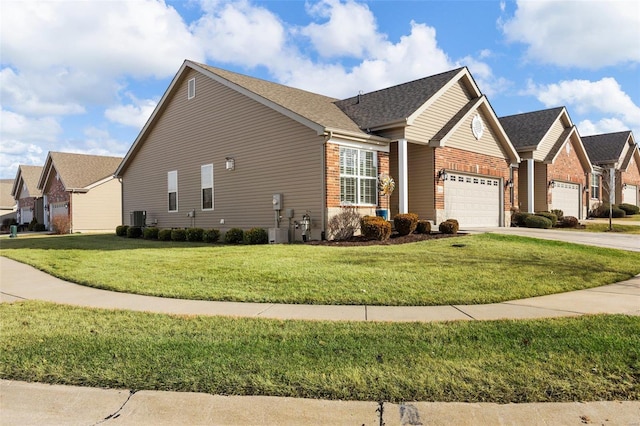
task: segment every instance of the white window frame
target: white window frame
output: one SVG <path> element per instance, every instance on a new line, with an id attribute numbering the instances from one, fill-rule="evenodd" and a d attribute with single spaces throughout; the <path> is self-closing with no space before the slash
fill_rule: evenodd
<path id="1" fill-rule="evenodd" d="M 178 212 L 179 208 L 178 201 L 178 174 L 177 170 L 167 172 L 167 188 L 168 194 L 167 203 L 168 212 Z M 175 192 L 175 209 L 171 211 L 171 194 Z"/>
<path id="2" fill-rule="evenodd" d="M 188 80 L 188 100 L 192 99 L 195 97 L 196 93 L 196 79 L 194 78 L 192 78 Z"/>
<path id="3" fill-rule="evenodd" d="M 599 200 L 600 198 L 600 176 L 594 173 L 591 174 L 590 191 L 590 198 Z M 594 192 L 594 188 L 596 189 Z"/>
<path id="4" fill-rule="evenodd" d="M 213 164 L 201 165 L 201 211 L 210 211 L 214 210 L 214 171 Z M 204 203 L 204 191 L 207 189 L 211 189 L 211 207 L 205 208 Z"/>
<path id="5" fill-rule="evenodd" d="M 378 169 L 377 160 L 377 152 L 373 150 L 366 150 L 345 146 L 341 146 L 339 156 L 340 180 L 340 199 L 342 205 L 376 206 L 378 202 L 378 196 L 377 173 Z M 368 155 L 372 156 L 371 161 L 372 167 L 367 174 L 367 167 L 363 163 Z M 346 193 L 346 183 L 350 180 L 353 187 L 353 195 Z M 365 192 L 365 184 L 368 184 L 373 193 L 369 195 L 369 201 Z M 351 155 L 353 159 L 352 164 L 347 164 L 347 155 Z"/>

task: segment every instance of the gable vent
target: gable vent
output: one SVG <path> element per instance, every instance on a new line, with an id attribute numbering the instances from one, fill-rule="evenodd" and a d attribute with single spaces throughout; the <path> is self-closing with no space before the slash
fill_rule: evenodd
<path id="1" fill-rule="evenodd" d="M 193 78 L 188 81 L 188 99 L 191 99 L 195 97 L 195 78 Z"/>

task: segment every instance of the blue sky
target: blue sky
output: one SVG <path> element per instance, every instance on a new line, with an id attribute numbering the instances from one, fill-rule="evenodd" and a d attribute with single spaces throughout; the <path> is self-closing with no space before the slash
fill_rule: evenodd
<path id="1" fill-rule="evenodd" d="M 499 117 L 564 105 L 583 136 L 631 129 L 640 140 L 640 2 L 610 0 L 554 1 L 330 1 L 235 1 L 211 0 L 159 1 L 151 0 L 53 1 L 1 0 L 0 5 L 0 178 L 14 178 L 18 164 L 42 165 L 49 150 L 120 156 L 124 156 L 185 58 L 331 96 L 342 98 L 439 73 L 460 66 L 467 66 Z"/>

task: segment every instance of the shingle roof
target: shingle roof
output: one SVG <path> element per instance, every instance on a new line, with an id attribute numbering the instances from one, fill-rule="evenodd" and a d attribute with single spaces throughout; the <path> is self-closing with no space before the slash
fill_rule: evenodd
<path id="1" fill-rule="evenodd" d="M 586 150 L 591 160 L 594 164 L 615 162 L 619 161 L 624 147 L 630 136 L 631 131 L 620 132 L 612 133 L 588 136 L 583 136 L 582 140 Z"/>
<path id="2" fill-rule="evenodd" d="M 518 149 L 537 146 L 542 140 L 561 112 L 565 107 L 559 107 L 550 109 L 507 116 L 499 118 L 501 124 L 514 146 Z"/>
<path id="3" fill-rule="evenodd" d="M 408 118 L 443 87 L 464 68 L 459 68 L 450 71 L 376 91 L 356 96 L 335 102 L 337 106 L 363 129 L 373 128 Z"/>
<path id="4" fill-rule="evenodd" d="M 292 112 L 324 127 L 344 130 L 364 134 L 358 126 L 335 105 L 336 99 L 295 88 L 213 67 L 203 64 L 192 62 L 195 64 L 218 76 L 284 108 Z"/>
<path id="5" fill-rule="evenodd" d="M 11 192 L 14 180 L 12 179 L 0 179 L 0 208 L 4 210 L 11 209 L 15 206 L 16 203 L 14 199 L 11 195 Z"/>
<path id="6" fill-rule="evenodd" d="M 41 175 L 43 167 L 42 166 L 20 165 L 18 174 L 21 180 L 23 181 L 23 185 L 27 187 L 28 192 L 31 197 L 42 197 L 42 191 L 37 187 L 38 181 Z M 13 194 L 19 198 L 20 194 Z M 19 184 L 16 181 L 15 184 Z"/>
<path id="7" fill-rule="evenodd" d="M 54 152 L 50 152 L 49 156 L 66 189 L 81 189 L 108 177 L 112 176 L 121 162 L 122 157 L 114 157 Z"/>

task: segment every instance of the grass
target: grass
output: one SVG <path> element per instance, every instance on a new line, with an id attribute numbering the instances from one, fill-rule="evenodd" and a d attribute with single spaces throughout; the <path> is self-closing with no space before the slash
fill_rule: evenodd
<path id="1" fill-rule="evenodd" d="M 526 402 L 549 401 L 640 400 L 640 316 L 588 316 L 563 319 L 440 323 L 361 323 L 285 321 L 212 317 L 184 317 L 155 314 L 78 308 L 41 302 L 0 304 L 0 378 L 72 385 L 154 390 L 191 391 L 216 394 L 259 395 L 358 400 L 411 401 Z"/>
<path id="2" fill-rule="evenodd" d="M 610 231 L 608 221 L 606 222 L 599 222 L 595 223 L 591 222 L 584 222 L 585 228 L 581 229 L 561 228 L 556 228 L 563 230 L 583 231 L 590 232 L 613 232 L 617 233 L 634 234 L 640 235 L 640 226 L 636 225 L 630 225 L 615 223 L 612 224 L 612 230 Z M 617 221 L 622 219 L 616 219 Z"/>
<path id="3" fill-rule="evenodd" d="M 122 238 L 110 235 L 78 235 L 41 238 L 2 239 L 1 255 L 27 263 L 60 278 L 89 286 L 118 291 L 177 298 L 282 303 L 398 305 L 433 305 L 490 303 L 592 287 L 627 279 L 640 273 L 640 253 L 592 247 L 513 236 L 485 234 L 392 246 L 336 247 L 301 245 L 229 246 L 188 243 L 171 243 Z"/>

